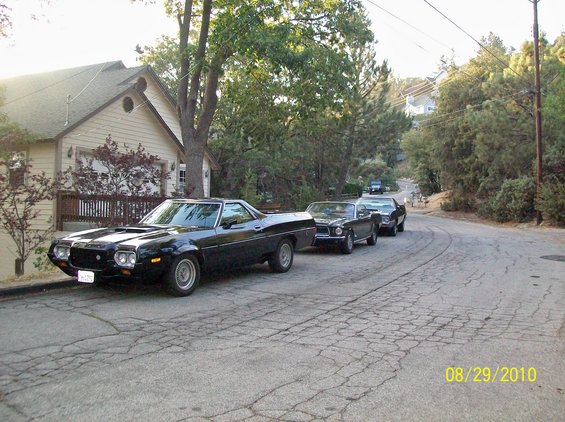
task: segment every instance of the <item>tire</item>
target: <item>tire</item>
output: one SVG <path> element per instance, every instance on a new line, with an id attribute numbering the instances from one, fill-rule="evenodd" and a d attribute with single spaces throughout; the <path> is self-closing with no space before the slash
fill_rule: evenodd
<path id="1" fill-rule="evenodd" d="M 404 232 L 405 226 L 405 220 L 403 220 L 403 222 L 399 225 L 398 226 L 398 232 Z"/>
<path id="2" fill-rule="evenodd" d="M 373 231 L 371 235 L 367 240 L 367 244 L 371 246 L 372 246 L 376 245 L 378 237 L 378 229 L 373 229 Z"/>
<path id="3" fill-rule="evenodd" d="M 291 240 L 287 238 L 280 241 L 275 252 L 269 257 L 268 262 L 271 271 L 279 273 L 285 273 L 291 268 L 293 261 L 294 250 L 294 246 Z"/>
<path id="4" fill-rule="evenodd" d="M 353 234 L 352 232 L 348 232 L 343 242 L 339 244 L 340 250 L 343 254 L 351 254 L 353 250 L 354 243 Z"/>
<path id="5" fill-rule="evenodd" d="M 397 235 L 398 229 L 397 223 L 395 221 L 395 224 L 390 228 L 389 229 L 389 233 L 388 231 L 389 236 L 395 237 Z"/>
<path id="6" fill-rule="evenodd" d="M 196 257 L 190 254 L 185 254 L 176 258 L 173 262 L 169 271 L 166 276 L 164 284 L 167 291 L 174 296 L 188 296 L 195 290 L 199 283 L 200 279 L 200 266 Z"/>

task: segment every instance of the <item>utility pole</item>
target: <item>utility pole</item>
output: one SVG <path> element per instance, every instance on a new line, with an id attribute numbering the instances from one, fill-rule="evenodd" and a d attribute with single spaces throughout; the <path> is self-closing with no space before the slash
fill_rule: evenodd
<path id="1" fill-rule="evenodd" d="M 540 70 L 539 47 L 539 35 L 538 22 L 537 5 L 539 0 L 528 0 L 533 3 L 534 13 L 533 35 L 534 39 L 534 71 L 535 75 L 534 100 L 535 133 L 536 145 L 536 151 L 537 157 L 536 162 L 537 166 L 536 187 L 536 194 L 539 195 L 542 183 L 542 129 L 541 106 L 541 91 Z M 542 221 L 542 216 L 541 212 L 538 208 L 536 211 L 536 222 L 538 226 Z"/>

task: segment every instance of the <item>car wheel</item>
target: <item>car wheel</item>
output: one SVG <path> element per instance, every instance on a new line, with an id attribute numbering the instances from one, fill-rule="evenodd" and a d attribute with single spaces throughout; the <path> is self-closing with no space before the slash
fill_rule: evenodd
<path id="1" fill-rule="evenodd" d="M 197 259 L 192 255 L 186 254 L 178 257 L 174 260 L 168 273 L 165 280 L 165 287 L 170 294 L 177 296 L 188 296 L 195 290 L 199 283 L 200 279 L 200 266 Z"/>
<path id="2" fill-rule="evenodd" d="M 405 221 L 404 219 L 402 223 L 398 225 L 398 232 L 404 232 L 405 226 Z"/>
<path id="3" fill-rule="evenodd" d="M 273 272 L 282 273 L 287 272 L 291 268 L 293 261 L 294 246 L 290 239 L 286 238 L 281 240 L 278 245 L 276 251 L 269 257 L 268 262 L 270 268 Z"/>
<path id="4" fill-rule="evenodd" d="M 353 250 L 354 242 L 353 237 L 353 233 L 349 231 L 346 235 L 345 239 L 343 241 L 340 245 L 340 249 L 342 253 L 347 254 L 351 254 Z"/>
<path id="5" fill-rule="evenodd" d="M 367 239 L 367 244 L 372 246 L 375 245 L 376 245 L 378 236 L 377 229 L 373 229 L 371 236 Z"/>
<path id="6" fill-rule="evenodd" d="M 393 237 L 397 235 L 398 229 L 397 223 L 395 222 L 393 226 L 389 228 L 389 236 L 393 236 Z"/>

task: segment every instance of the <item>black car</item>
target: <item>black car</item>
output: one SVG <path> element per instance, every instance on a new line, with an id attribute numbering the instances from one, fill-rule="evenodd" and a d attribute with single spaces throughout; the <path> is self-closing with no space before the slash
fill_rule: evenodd
<path id="1" fill-rule="evenodd" d="M 405 223 L 407 215 L 406 208 L 404 205 L 400 205 L 394 198 L 385 197 L 375 198 L 368 198 L 364 197 L 357 200 L 357 205 L 363 205 L 371 212 L 380 214 L 382 218 L 381 231 L 388 233 L 391 236 L 396 236 L 397 232 L 403 232 L 405 228 Z"/>
<path id="2" fill-rule="evenodd" d="M 64 272 L 71 276 L 76 276 L 79 282 L 88 283 L 102 282 L 114 279 L 162 279 L 164 285 L 171 294 L 181 296 L 190 295 L 199 283 L 201 272 L 214 268 L 221 268 L 267 262 L 273 272 L 286 272 L 292 267 L 294 250 L 312 245 L 316 230 L 313 218 L 306 213 L 263 214 L 242 200 L 224 200 L 220 199 L 198 200 L 178 199 L 165 201 L 153 210 L 136 225 L 81 231 L 53 241 L 48 252 L 49 259 Z"/>
<path id="3" fill-rule="evenodd" d="M 369 245 L 376 245 L 381 219 L 379 215 L 370 213 L 364 205 L 358 205 L 354 202 L 330 201 L 311 203 L 305 211 L 309 213 L 314 217 L 316 224 L 316 234 L 313 246 L 332 245 L 338 245 L 341 251 L 346 254 L 352 253 L 354 243 L 358 241 L 366 240 Z"/>

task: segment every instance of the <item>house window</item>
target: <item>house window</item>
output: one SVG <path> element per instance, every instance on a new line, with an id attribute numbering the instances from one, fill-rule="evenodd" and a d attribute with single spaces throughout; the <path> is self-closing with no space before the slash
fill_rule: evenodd
<path id="1" fill-rule="evenodd" d="M 16 188 L 21 185 L 25 184 L 25 176 L 26 172 L 25 157 L 23 153 L 15 153 L 10 159 L 8 163 L 9 183 L 12 188 Z"/>
<path id="2" fill-rule="evenodd" d="M 183 192 L 184 192 L 186 184 L 186 164 L 181 163 L 179 166 L 179 179 L 178 191 Z"/>

